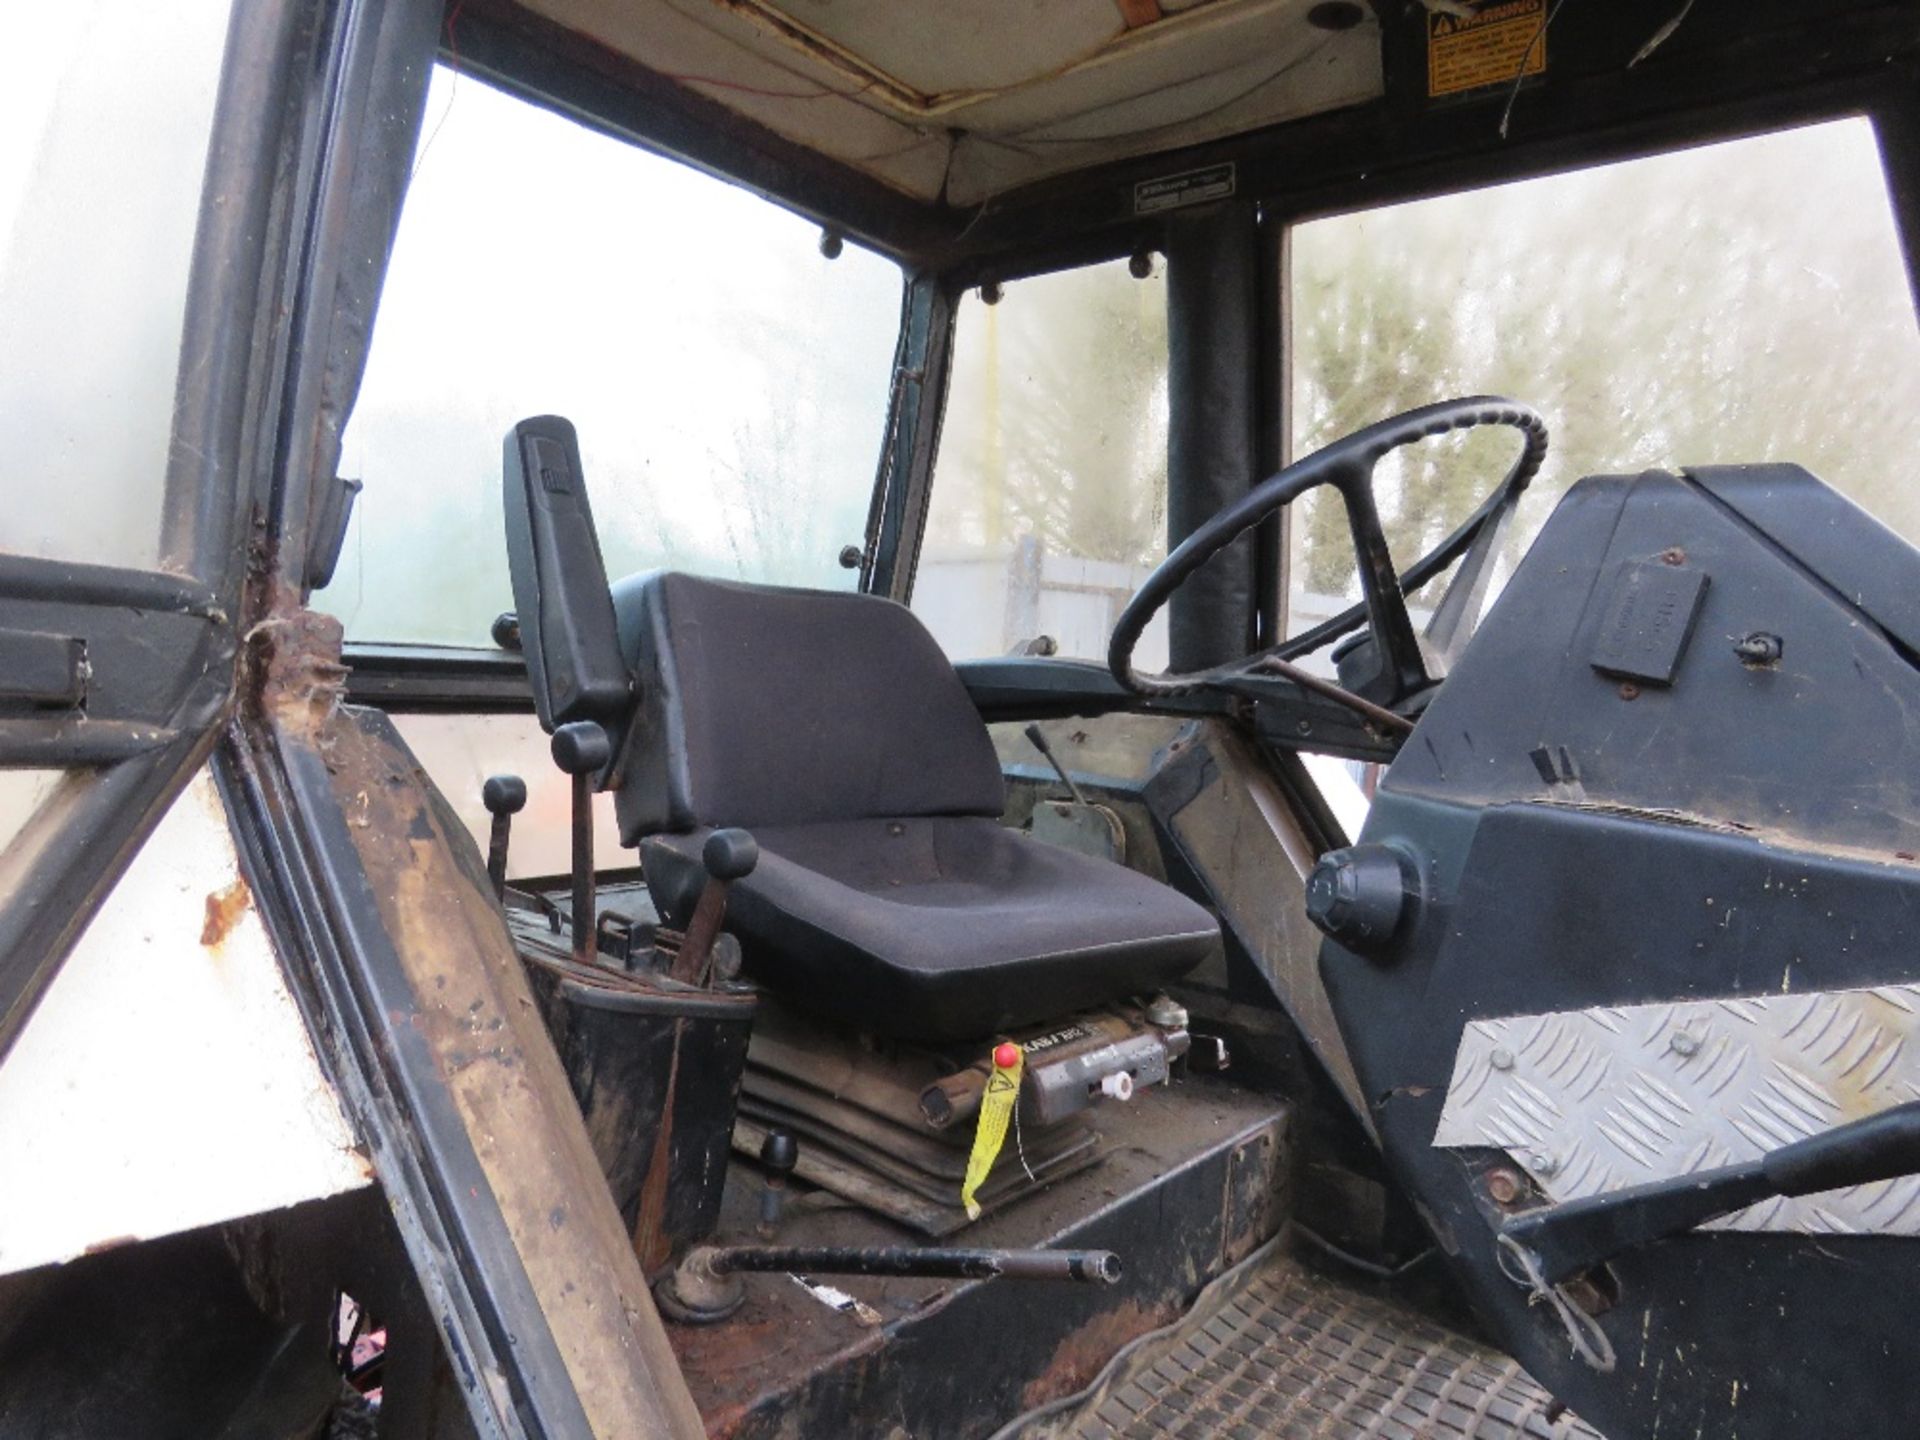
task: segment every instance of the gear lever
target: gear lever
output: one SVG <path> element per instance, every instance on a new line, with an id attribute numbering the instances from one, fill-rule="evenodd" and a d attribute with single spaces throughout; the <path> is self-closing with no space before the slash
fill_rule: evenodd
<path id="1" fill-rule="evenodd" d="M 487 869 L 490 882 L 497 899 L 504 899 L 511 820 L 526 805 L 527 793 L 524 781 L 519 776 L 502 774 L 489 777 L 483 784 L 482 801 L 492 818 L 487 860 Z"/>
<path id="2" fill-rule="evenodd" d="M 1090 802 L 1054 752 L 1037 722 L 1026 725 L 1024 732 L 1030 743 L 1048 762 L 1070 793 L 1075 803 L 1085 806 Z"/>
<path id="3" fill-rule="evenodd" d="M 593 776 L 605 768 L 611 757 L 611 743 L 605 729 L 595 721 L 576 721 L 558 726 L 552 733 L 551 752 L 556 765 L 572 778 L 572 889 L 571 912 L 572 957 L 580 963 L 593 963 L 596 959 L 596 911 L 592 804 Z"/>
<path id="4" fill-rule="evenodd" d="M 699 982 L 707 969 L 712 951 L 724 919 L 729 883 L 751 874 L 758 862 L 758 846 L 752 835 L 743 829 L 719 829 L 709 835 L 702 849 L 702 861 L 708 877 L 670 971 L 671 978 L 691 984 Z"/>

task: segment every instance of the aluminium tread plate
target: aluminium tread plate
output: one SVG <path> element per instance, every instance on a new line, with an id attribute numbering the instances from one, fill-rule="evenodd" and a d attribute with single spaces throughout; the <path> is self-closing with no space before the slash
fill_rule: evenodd
<path id="1" fill-rule="evenodd" d="M 1510 1357 L 1444 1329 L 1401 1305 L 1337 1283 L 1284 1254 L 1275 1254 L 1228 1293 L 1190 1313 L 1178 1329 L 1138 1352 L 1074 1412 L 1033 1433 L 1074 1440 L 1168 1440 L 1172 1437 L 1217 1437 L 1221 1440 L 1601 1440 L 1599 1433 L 1559 1407 Z"/>

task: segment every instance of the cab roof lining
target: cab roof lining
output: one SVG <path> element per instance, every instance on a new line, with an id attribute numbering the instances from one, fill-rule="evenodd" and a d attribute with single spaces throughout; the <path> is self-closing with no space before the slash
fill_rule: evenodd
<path id="1" fill-rule="evenodd" d="M 1309 19 L 1315 0 L 973 0 L 957 7 L 948 0 L 520 0 L 523 9 L 605 47 L 826 159 L 857 171 L 913 201 L 962 209 L 1061 173 L 1210 141 L 1274 123 L 1364 103 L 1384 93 L 1380 29 L 1366 6 L 1349 11 L 1350 29 L 1327 29 Z"/>

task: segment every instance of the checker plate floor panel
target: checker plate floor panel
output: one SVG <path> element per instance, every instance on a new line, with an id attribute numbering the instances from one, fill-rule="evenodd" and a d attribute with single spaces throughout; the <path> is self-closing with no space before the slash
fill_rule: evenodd
<path id="1" fill-rule="evenodd" d="M 1283 1253 L 1274 1255 L 1221 1295 L 1205 1299 L 1174 1331 L 1135 1351 L 1071 1413 L 1026 1434 L 1094 1440 L 1162 1440 L 1166 1437 L 1219 1437 L 1223 1440 L 1533 1440 L 1601 1440 L 1599 1433 L 1559 1407 L 1511 1358 L 1439 1326 L 1405 1307 L 1336 1283 Z"/>

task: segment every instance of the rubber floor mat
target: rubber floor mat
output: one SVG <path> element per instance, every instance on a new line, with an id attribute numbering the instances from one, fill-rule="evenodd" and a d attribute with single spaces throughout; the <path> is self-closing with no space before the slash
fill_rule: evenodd
<path id="1" fill-rule="evenodd" d="M 1208 1297 L 1176 1328 L 1130 1353 L 1072 1412 L 1052 1415 L 1023 1435 L 1098 1440 L 1163 1440 L 1167 1437 L 1219 1437 L 1223 1440 L 1541 1440 L 1600 1440 L 1599 1433 L 1563 1410 L 1509 1356 L 1463 1338 L 1399 1305 L 1339 1284 L 1284 1254 L 1275 1254 L 1222 1293 Z"/>

